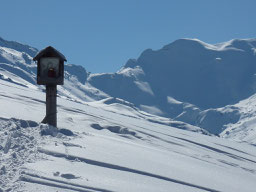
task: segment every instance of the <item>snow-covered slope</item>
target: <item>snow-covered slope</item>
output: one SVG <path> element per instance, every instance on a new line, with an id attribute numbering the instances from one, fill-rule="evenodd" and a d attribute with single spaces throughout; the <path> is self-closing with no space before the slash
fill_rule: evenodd
<path id="1" fill-rule="evenodd" d="M 239 111 L 239 119 L 238 119 L 233 123 L 228 124 L 226 125 L 224 130 L 221 134 L 222 137 L 227 138 L 238 141 L 244 141 L 255 145 L 256 147 L 256 95 L 253 95 L 247 99 L 243 100 L 233 106 L 228 106 L 223 109 L 226 109 L 234 112 L 234 110 Z"/>
<path id="2" fill-rule="evenodd" d="M 180 191 L 241 192 L 255 192 L 256 183 L 256 152 L 254 146 L 244 143 L 235 142 L 213 136 L 205 135 L 190 131 L 180 129 L 180 125 L 187 129 L 194 130 L 198 128 L 177 122 L 172 122 L 165 118 L 151 115 L 134 108 L 132 104 L 120 99 L 111 98 L 93 102 L 80 102 L 69 100 L 62 96 L 58 97 L 58 119 L 59 131 L 40 123 L 45 113 L 45 94 L 39 90 L 15 84 L 11 82 L 0 80 L 0 190 L 13 191 L 86 191 L 93 192 L 128 191 L 149 192 Z"/>

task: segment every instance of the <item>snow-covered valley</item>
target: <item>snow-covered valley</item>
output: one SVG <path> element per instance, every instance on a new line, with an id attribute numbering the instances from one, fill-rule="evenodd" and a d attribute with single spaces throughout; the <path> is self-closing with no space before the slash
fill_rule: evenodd
<path id="1" fill-rule="evenodd" d="M 200 108 L 186 101 L 181 101 L 172 95 L 166 96 L 164 91 L 156 97 L 156 82 L 148 82 L 148 76 L 151 70 L 145 71 L 141 66 L 129 64 L 118 72 L 113 74 L 89 74 L 83 67 L 69 64 L 65 66 L 65 86 L 58 86 L 58 130 L 40 123 L 45 115 L 45 87 L 36 85 L 36 65 L 31 61 L 37 49 L 14 42 L 10 42 L 0 39 L 0 164 L 0 191 L 100 191 L 104 192 L 117 191 L 169 191 L 187 191 L 254 192 L 256 185 L 256 131 L 255 127 L 256 111 L 256 98 L 254 94 L 244 98 L 251 91 L 238 95 L 234 99 L 239 98 L 239 102 L 213 108 Z M 225 51 L 233 50 L 234 43 L 218 45 L 220 54 L 224 54 L 221 48 Z M 97 87 L 97 82 L 105 82 L 104 88 Z M 240 90 L 240 86 L 233 86 L 236 91 Z M 164 48 L 173 49 L 171 45 Z M 225 79 L 229 84 L 231 79 Z M 209 49 L 214 47 L 203 46 Z M 253 83 L 249 77 L 248 82 Z M 145 103 L 142 102 L 145 97 Z"/>

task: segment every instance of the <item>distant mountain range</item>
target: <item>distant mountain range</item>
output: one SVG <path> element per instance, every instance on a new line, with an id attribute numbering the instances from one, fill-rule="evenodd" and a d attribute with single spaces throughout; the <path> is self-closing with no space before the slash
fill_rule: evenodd
<path id="1" fill-rule="evenodd" d="M 237 39 L 226 42 L 213 45 L 208 44 L 196 39 L 181 39 L 165 46 L 159 50 L 154 51 L 150 49 L 145 50 L 138 59 L 129 60 L 123 68 L 116 73 L 110 74 L 93 74 L 89 76 L 88 82 L 95 87 L 114 97 L 122 98 L 133 103 L 139 108 L 151 113 L 168 117 L 186 122 L 206 129 L 212 133 L 219 134 L 230 124 L 237 123 L 242 116 L 240 108 L 236 106 L 231 106 L 242 100 L 246 99 L 255 93 L 256 84 L 256 39 L 249 39 L 241 40 Z"/>
<path id="2" fill-rule="evenodd" d="M 226 42 L 213 45 L 208 44 L 196 39 L 180 39 L 156 51 L 148 49 L 143 52 L 138 59 L 130 59 L 117 73 L 90 74 L 82 66 L 70 64 L 65 65 L 65 85 L 58 87 L 58 94 L 69 99 L 81 101 L 93 101 L 113 97 L 114 99 L 107 100 L 112 103 L 120 100 L 114 98 L 120 98 L 127 101 L 123 104 L 131 105 L 147 112 L 158 115 L 185 122 L 205 129 L 214 134 L 219 134 L 224 137 L 230 137 L 241 140 L 249 140 L 256 143 L 256 131 L 252 122 L 256 121 L 256 110 L 251 106 L 256 106 L 256 99 L 254 99 L 256 90 L 256 39 L 237 39 Z M 36 89 L 44 89 L 44 87 L 36 85 L 36 65 L 32 62 L 32 58 L 38 51 L 36 48 L 0 38 L 0 79 Z M 251 138 L 255 135 L 255 139 Z"/>

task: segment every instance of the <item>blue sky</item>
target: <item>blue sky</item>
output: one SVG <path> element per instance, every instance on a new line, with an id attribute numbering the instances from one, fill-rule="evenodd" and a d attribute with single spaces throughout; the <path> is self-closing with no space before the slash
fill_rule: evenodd
<path id="1" fill-rule="evenodd" d="M 229 40 L 235 38 L 256 38 L 256 1 L 254 0 L 22 0 L 0 0 L 0 36 L 5 39 L 12 40 L 27 44 L 35 47 L 41 49 L 49 45 L 52 45 L 62 52 L 67 58 L 69 63 L 82 65 L 89 71 L 94 73 L 109 72 L 115 72 L 123 66 L 129 58 L 138 58 L 142 51 L 148 48 L 159 49 L 165 45 L 170 43 L 179 38 L 197 38 L 208 43 L 217 43 Z"/>

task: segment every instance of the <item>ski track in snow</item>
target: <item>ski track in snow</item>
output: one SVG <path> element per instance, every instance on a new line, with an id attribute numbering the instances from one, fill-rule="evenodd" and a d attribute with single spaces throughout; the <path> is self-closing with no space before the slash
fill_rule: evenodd
<path id="1" fill-rule="evenodd" d="M 71 190 L 85 192 L 83 191 L 90 192 L 92 191 L 97 192 L 112 192 L 112 191 L 104 189 L 93 187 L 82 185 L 77 184 L 60 180 L 42 176 L 25 172 L 23 172 L 19 179 L 22 181 L 33 183 L 36 183 L 41 185 L 52 186 L 65 189 L 69 189 Z"/>

